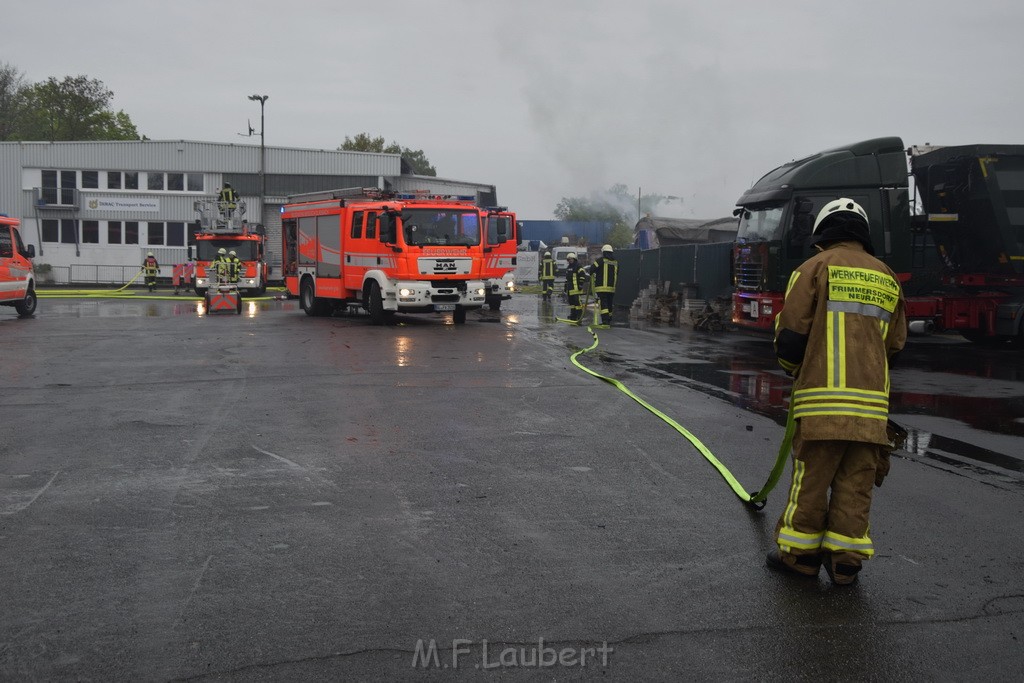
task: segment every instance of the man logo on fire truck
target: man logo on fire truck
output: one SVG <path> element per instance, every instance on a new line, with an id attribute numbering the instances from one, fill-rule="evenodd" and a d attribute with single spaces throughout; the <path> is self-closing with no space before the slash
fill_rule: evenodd
<path id="1" fill-rule="evenodd" d="M 374 324 L 381 324 L 395 313 L 452 312 L 455 324 L 465 323 L 467 311 L 481 308 L 486 302 L 487 286 L 484 262 L 484 241 L 485 211 L 476 205 L 472 197 L 432 196 L 393 194 L 373 188 L 352 188 L 295 196 L 281 209 L 286 290 L 299 298 L 301 307 L 310 316 L 330 315 L 336 308 L 353 305 L 365 308 Z"/>

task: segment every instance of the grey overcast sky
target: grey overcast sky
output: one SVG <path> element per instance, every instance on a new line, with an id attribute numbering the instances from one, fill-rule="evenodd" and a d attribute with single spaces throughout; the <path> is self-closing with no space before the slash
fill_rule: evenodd
<path id="1" fill-rule="evenodd" d="M 741 193 L 772 167 L 819 150 L 873 137 L 897 135 L 910 144 L 1024 143 L 1024 4 L 1017 0 L 774 0 L 770 2 L 719 0 L 392 0 L 388 2 L 221 0 L 91 0 L 87 2 L 7 2 L 0 59 L 20 68 L 31 82 L 77 74 L 101 80 L 115 93 L 113 108 L 124 110 L 148 138 L 259 144 L 258 138 L 239 138 L 249 120 L 259 129 L 259 105 L 246 96 L 265 93 L 267 145 L 335 150 L 346 136 L 366 132 L 426 153 L 441 177 L 495 184 L 501 201 L 525 219 L 548 219 L 561 197 L 584 196 L 622 182 L 630 191 L 680 196 L 660 214 L 711 219 L 729 214 Z"/>

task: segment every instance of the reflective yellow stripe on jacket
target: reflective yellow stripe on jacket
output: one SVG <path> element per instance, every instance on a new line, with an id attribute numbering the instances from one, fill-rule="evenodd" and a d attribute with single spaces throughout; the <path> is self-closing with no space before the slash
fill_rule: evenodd
<path id="1" fill-rule="evenodd" d="M 794 392 L 794 418 L 813 416 L 837 415 L 875 419 L 885 421 L 888 417 L 888 372 L 885 379 L 885 391 L 847 388 L 847 349 L 846 316 L 850 314 L 863 315 L 876 318 L 880 321 L 880 335 L 884 338 L 892 315 L 899 301 L 899 285 L 893 278 L 881 272 L 864 268 L 830 265 L 826 322 L 826 388 L 803 389 Z M 795 277 L 790 280 L 788 290 L 795 282 Z"/>

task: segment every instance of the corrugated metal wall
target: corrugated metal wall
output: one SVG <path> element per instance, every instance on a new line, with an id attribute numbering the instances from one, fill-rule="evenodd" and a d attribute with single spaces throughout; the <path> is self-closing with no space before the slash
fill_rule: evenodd
<path id="1" fill-rule="evenodd" d="M 563 236 L 574 236 L 585 239 L 588 244 L 602 244 L 612 224 L 606 222 L 586 221 L 531 220 L 523 220 L 523 241 L 541 240 L 550 246 L 558 244 Z"/>
<path id="2" fill-rule="evenodd" d="M 685 286 L 689 289 L 686 298 L 696 298 L 710 300 L 731 294 L 732 288 L 731 257 L 732 242 L 682 245 L 647 250 L 631 249 L 617 249 L 616 256 L 619 263 L 619 278 L 615 298 L 616 306 L 629 307 L 637 297 L 640 291 L 653 283 L 671 282 L 672 292 L 681 292 Z"/>
<path id="3" fill-rule="evenodd" d="M 260 146 L 248 144 L 242 145 L 185 141 L 103 141 L 99 142 L 36 142 L 0 143 L 0 147 L 19 149 L 19 167 L 75 169 L 104 169 L 182 171 L 258 172 L 260 165 Z M 392 154 L 266 147 L 266 169 L 268 173 L 310 175 L 347 175 L 364 176 L 399 175 L 401 166 L 400 156 Z"/>

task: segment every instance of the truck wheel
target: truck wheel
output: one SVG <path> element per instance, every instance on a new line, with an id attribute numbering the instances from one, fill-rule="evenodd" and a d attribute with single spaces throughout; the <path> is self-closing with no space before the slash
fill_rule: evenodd
<path id="1" fill-rule="evenodd" d="M 196 287 L 194 290 L 196 296 L 198 297 L 205 298 L 205 297 L 207 290 L 206 288 L 202 288 Z"/>
<path id="2" fill-rule="evenodd" d="M 242 297 L 239 293 L 237 300 L 236 314 L 240 315 L 242 312 L 243 305 L 242 304 Z"/>
<path id="3" fill-rule="evenodd" d="M 24 299 L 20 302 L 14 304 L 14 307 L 20 317 L 31 317 L 35 312 L 37 305 L 37 297 L 33 287 L 30 286 L 27 290 Z"/>
<path id="4" fill-rule="evenodd" d="M 305 311 L 308 316 L 322 316 L 326 314 L 327 308 L 325 302 L 315 297 L 313 281 L 310 278 L 303 281 L 300 293 L 300 307 Z"/>
<path id="5" fill-rule="evenodd" d="M 464 324 L 466 321 L 466 315 L 467 313 L 465 308 L 461 306 L 457 306 L 453 314 L 453 322 L 456 324 Z"/>
<path id="6" fill-rule="evenodd" d="M 501 307 L 501 302 L 500 298 L 495 300 L 491 300 L 488 304 L 489 310 L 494 311 L 499 311 Z"/>
<path id="7" fill-rule="evenodd" d="M 382 325 L 385 321 L 385 313 L 383 307 L 383 301 L 381 291 L 378 283 L 374 281 L 369 284 L 367 295 L 366 307 L 369 313 L 373 325 Z"/>

